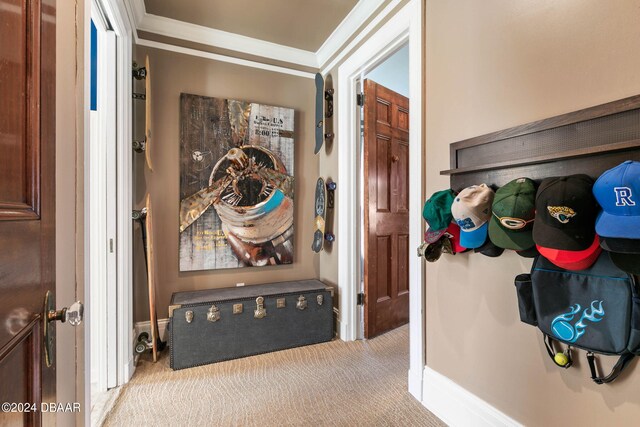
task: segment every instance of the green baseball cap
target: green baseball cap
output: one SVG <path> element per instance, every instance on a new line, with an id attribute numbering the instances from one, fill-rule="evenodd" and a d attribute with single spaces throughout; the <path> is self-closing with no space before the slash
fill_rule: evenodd
<path id="1" fill-rule="evenodd" d="M 489 225 L 489 238 L 498 247 L 519 251 L 527 250 L 535 245 L 532 234 L 533 225 L 535 217 L 535 207 L 536 185 L 534 181 L 528 178 L 518 178 L 508 183 L 496 191 L 492 207 L 492 215 Z"/>
<path id="2" fill-rule="evenodd" d="M 423 209 L 423 217 L 429 225 L 430 230 L 435 231 L 446 230 L 453 219 L 451 211 L 451 206 L 455 198 L 455 193 L 450 189 L 434 192 L 431 197 L 425 202 Z"/>

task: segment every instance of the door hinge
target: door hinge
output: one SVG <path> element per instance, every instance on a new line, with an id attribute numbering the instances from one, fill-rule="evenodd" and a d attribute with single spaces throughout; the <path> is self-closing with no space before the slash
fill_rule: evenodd
<path id="1" fill-rule="evenodd" d="M 364 305 L 365 299 L 365 294 L 363 293 L 358 293 L 357 296 L 357 305 Z"/>
<path id="2" fill-rule="evenodd" d="M 364 93 L 361 93 L 357 94 L 357 105 L 360 106 L 364 106 L 365 101 L 365 97 Z"/>

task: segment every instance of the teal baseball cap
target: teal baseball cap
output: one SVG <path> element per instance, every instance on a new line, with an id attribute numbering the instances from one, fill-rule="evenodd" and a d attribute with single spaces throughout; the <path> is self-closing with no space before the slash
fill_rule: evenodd
<path id="1" fill-rule="evenodd" d="M 451 211 L 451 206 L 455 198 L 455 193 L 450 189 L 436 192 L 425 202 L 422 213 L 423 217 L 429 226 L 425 238 L 428 243 L 432 243 L 436 241 L 442 236 L 453 219 Z"/>

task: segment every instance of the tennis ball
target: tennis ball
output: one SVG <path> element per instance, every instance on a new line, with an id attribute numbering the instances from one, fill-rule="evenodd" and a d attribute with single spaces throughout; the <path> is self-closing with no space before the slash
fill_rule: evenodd
<path id="1" fill-rule="evenodd" d="M 554 359 L 557 364 L 561 366 L 564 366 L 568 364 L 569 362 L 569 360 L 566 354 L 560 352 L 555 354 Z"/>

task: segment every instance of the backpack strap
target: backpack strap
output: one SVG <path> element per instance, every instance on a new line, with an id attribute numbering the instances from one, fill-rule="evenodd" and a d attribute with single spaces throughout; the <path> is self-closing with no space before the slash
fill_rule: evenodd
<path id="1" fill-rule="evenodd" d="M 597 374 L 597 370 L 595 361 L 595 357 L 594 353 L 589 351 L 587 354 L 587 359 L 591 373 L 591 379 L 597 384 L 609 383 L 615 380 L 628 365 L 631 360 L 636 356 L 631 353 L 626 353 L 620 356 L 617 362 L 612 369 L 612 371 L 605 377 L 599 377 Z"/>
<path id="2" fill-rule="evenodd" d="M 557 353 L 554 349 L 553 343 L 556 341 L 548 335 L 543 333 L 543 337 L 544 337 L 543 341 L 545 345 L 547 352 L 554 363 L 559 367 L 566 369 L 572 366 L 573 361 L 571 355 L 571 348 L 572 347 L 568 346 L 566 351 L 562 353 L 567 357 L 568 361 L 565 365 L 558 363 L 555 357 Z"/>

